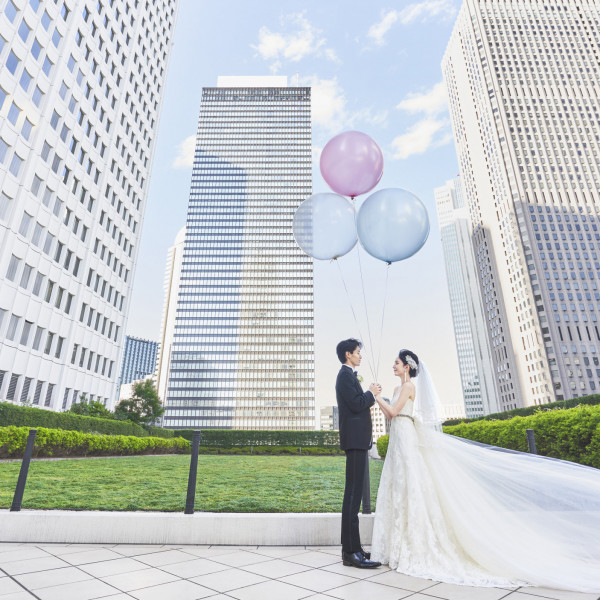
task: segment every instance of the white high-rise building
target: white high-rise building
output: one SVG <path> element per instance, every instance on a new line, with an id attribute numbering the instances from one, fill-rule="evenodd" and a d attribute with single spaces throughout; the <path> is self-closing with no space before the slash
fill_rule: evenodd
<path id="1" fill-rule="evenodd" d="M 178 232 L 173 246 L 169 248 L 167 255 L 167 261 L 163 288 L 165 296 L 156 369 L 157 392 L 160 400 L 164 402 L 166 398 L 169 373 L 169 368 L 174 335 L 177 300 L 180 283 L 185 235 L 185 227 Z"/>
<path id="2" fill-rule="evenodd" d="M 468 211 L 464 204 L 460 177 L 447 182 L 444 186 L 435 189 L 434 193 L 443 249 L 455 338 L 464 402 L 464 415 L 469 418 L 476 417 L 498 412 L 499 407 L 492 367 L 492 359 L 488 344 L 483 304 L 479 290 L 479 276 L 473 253 Z"/>
<path id="3" fill-rule="evenodd" d="M 115 397 L 121 350 L 168 62 L 176 16 L 177 0 L 71 0 L 48 2 L 37 0 L 0 0 L 0 400 L 27 402 L 54 410 L 66 409 L 82 395 L 111 405 Z"/>
<path id="4" fill-rule="evenodd" d="M 311 126 L 311 88 L 287 86 L 287 77 L 267 77 L 219 77 L 217 87 L 203 87 L 186 228 L 163 423 L 167 428 L 315 429 L 313 298 L 313 260 L 301 251 L 293 238 L 292 223 L 295 210 L 312 191 Z"/>
<path id="5" fill-rule="evenodd" d="M 600 112 L 598 95 L 599 71 L 596 40 L 600 39 L 600 3 L 579 0 L 508 2 L 464 0 L 442 64 L 466 204 L 469 208 L 475 257 L 488 328 L 488 337 L 501 410 L 596 393 L 600 382 L 598 315 L 600 311 L 600 239 L 598 209 Z"/>

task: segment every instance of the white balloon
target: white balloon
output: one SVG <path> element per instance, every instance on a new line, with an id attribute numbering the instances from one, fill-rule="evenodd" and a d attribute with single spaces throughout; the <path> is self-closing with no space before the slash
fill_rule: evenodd
<path id="1" fill-rule="evenodd" d="M 328 260 L 340 257 L 351 251 L 357 242 L 356 223 L 356 212 L 352 203 L 342 196 L 331 193 L 320 193 L 307 198 L 298 208 L 293 218 L 293 231 L 296 242 L 305 253 L 314 258 L 321 260 Z"/>

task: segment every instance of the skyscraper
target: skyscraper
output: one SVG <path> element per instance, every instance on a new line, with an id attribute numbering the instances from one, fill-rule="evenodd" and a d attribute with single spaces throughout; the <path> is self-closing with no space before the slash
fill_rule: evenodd
<path id="1" fill-rule="evenodd" d="M 460 177 L 447 182 L 445 186 L 435 189 L 435 198 L 445 264 L 464 403 L 465 416 L 469 418 L 494 413 L 499 411 L 492 367 L 492 360 L 487 341 L 486 324 L 483 305 L 479 291 L 479 276 L 473 254 L 468 214 L 462 193 Z"/>
<path id="2" fill-rule="evenodd" d="M 177 0 L 154 2 L 135 0 L 82 0 L 47 2 L 36 0 L 5 0 L 0 21 L 0 399 L 43 406 L 55 410 L 65 409 L 83 393 L 89 398 L 111 404 L 115 392 L 122 341 L 137 253 L 177 4 Z"/>
<path id="3" fill-rule="evenodd" d="M 286 77 L 220 77 L 217 87 L 203 88 L 193 170 L 164 421 L 166 427 L 234 428 L 239 429 L 315 429 L 312 260 L 301 252 L 292 235 L 292 219 L 297 206 L 311 194 L 311 145 L 310 88 L 288 87 Z"/>
<path id="4" fill-rule="evenodd" d="M 600 125 L 597 88 L 599 73 L 596 39 L 600 38 L 600 6 L 594 2 L 562 1 L 507 3 L 464 0 L 442 64 L 449 97 L 451 117 L 466 203 L 469 208 L 473 241 L 488 326 L 488 336 L 502 410 L 594 393 L 600 384 L 598 314 L 600 310 L 600 292 L 598 288 L 600 241 L 597 192 L 600 179 L 598 148 Z"/>
<path id="5" fill-rule="evenodd" d="M 143 378 L 155 373 L 157 358 L 158 343 L 153 341 L 141 339 L 126 335 L 122 363 L 119 381 L 121 386 Z"/>
<path id="6" fill-rule="evenodd" d="M 168 249 L 164 283 L 164 301 L 161 330 L 156 369 L 156 387 L 160 400 L 164 402 L 167 395 L 168 376 L 175 324 L 177 301 L 181 276 L 183 249 L 185 237 L 185 226 L 177 234 L 173 246 Z"/>

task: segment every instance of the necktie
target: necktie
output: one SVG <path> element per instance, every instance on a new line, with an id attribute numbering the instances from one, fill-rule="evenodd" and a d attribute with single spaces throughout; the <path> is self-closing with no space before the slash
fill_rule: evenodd
<path id="1" fill-rule="evenodd" d="M 356 371 L 354 371 L 354 375 L 357 379 L 358 377 L 358 372 Z"/>

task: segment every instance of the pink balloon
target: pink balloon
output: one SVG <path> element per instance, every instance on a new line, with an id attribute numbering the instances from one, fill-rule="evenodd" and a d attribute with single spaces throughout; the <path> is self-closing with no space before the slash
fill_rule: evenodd
<path id="1" fill-rule="evenodd" d="M 326 182 L 333 191 L 341 195 L 355 197 L 368 192 L 374 188 L 382 177 L 384 164 L 382 151 L 374 140 L 366 134 L 356 131 L 348 131 L 333 137 L 325 146 L 320 158 L 320 167 L 321 173 Z"/>

